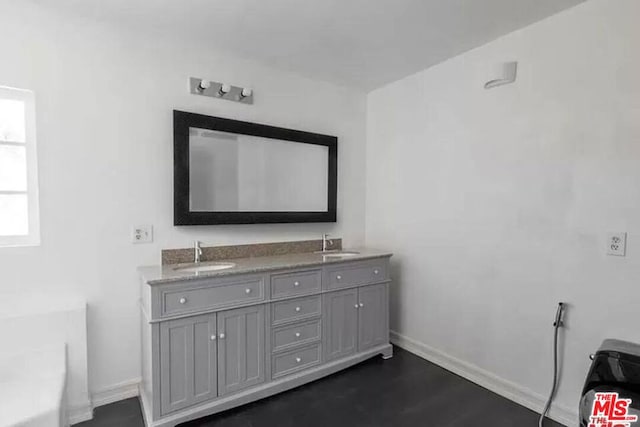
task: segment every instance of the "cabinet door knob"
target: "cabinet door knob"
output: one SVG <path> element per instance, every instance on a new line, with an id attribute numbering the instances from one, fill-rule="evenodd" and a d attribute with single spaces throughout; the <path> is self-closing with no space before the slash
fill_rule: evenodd
<path id="1" fill-rule="evenodd" d="M 224 333 L 220 333 L 219 336 L 220 339 L 224 339 L 225 338 L 225 334 Z"/>
<path id="2" fill-rule="evenodd" d="M 300 332 L 296 332 L 295 335 L 296 338 L 299 338 L 301 336 Z"/>
<path id="3" fill-rule="evenodd" d="M 247 288 L 245 291 L 246 294 L 249 294 L 253 291 L 249 288 Z"/>
<path id="4" fill-rule="evenodd" d="M 179 303 L 181 304 L 185 304 L 187 301 L 187 299 L 183 297 L 179 299 Z"/>
<path id="5" fill-rule="evenodd" d="M 359 303 L 359 307 L 361 308 L 365 305 L 363 303 Z"/>
<path id="6" fill-rule="evenodd" d="M 295 281 L 294 283 L 294 287 L 298 287 L 300 285 L 299 281 Z"/>
<path id="7" fill-rule="evenodd" d="M 301 308 L 298 306 L 299 307 L 295 307 L 295 311 L 298 312 L 300 312 Z"/>
<path id="8" fill-rule="evenodd" d="M 359 304 L 356 303 L 354 306 L 356 309 L 359 308 Z"/>
<path id="9" fill-rule="evenodd" d="M 342 276 L 341 275 L 337 275 L 336 278 L 337 280 L 341 280 L 342 278 Z"/>
<path id="10" fill-rule="evenodd" d="M 216 335 L 214 334 L 213 335 L 212 334 L 210 338 L 213 342 L 214 341 L 216 340 Z"/>
<path id="11" fill-rule="evenodd" d="M 374 275 L 378 275 L 379 274 L 379 270 L 378 269 L 374 269 Z"/>
<path id="12" fill-rule="evenodd" d="M 300 357 L 296 357 L 296 363 L 300 363 L 302 360 Z"/>

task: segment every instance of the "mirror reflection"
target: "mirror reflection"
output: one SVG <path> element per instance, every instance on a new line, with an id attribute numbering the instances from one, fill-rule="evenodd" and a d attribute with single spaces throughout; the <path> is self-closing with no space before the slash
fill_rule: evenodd
<path id="1" fill-rule="evenodd" d="M 189 131 L 189 169 L 190 189 L 189 202 L 191 211 L 214 212 L 314 212 L 327 211 L 329 148 L 325 146 L 209 130 L 191 127 Z"/>

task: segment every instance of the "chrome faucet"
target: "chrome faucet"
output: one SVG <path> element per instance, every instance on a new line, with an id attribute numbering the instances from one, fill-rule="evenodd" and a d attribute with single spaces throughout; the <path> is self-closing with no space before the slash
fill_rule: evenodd
<path id="1" fill-rule="evenodd" d="M 322 236 L 322 252 L 326 252 L 327 251 L 329 246 L 333 246 L 333 241 L 330 239 L 327 238 L 331 235 L 324 233 Z"/>
<path id="2" fill-rule="evenodd" d="M 201 262 L 202 250 L 201 246 L 201 242 L 195 239 L 194 244 L 194 263 L 198 264 L 199 263 Z"/>

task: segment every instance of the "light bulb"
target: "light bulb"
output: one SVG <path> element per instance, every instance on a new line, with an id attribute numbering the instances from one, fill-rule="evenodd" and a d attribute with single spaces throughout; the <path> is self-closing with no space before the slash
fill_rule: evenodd
<path id="1" fill-rule="evenodd" d="M 229 92 L 230 92 L 231 88 L 231 85 L 222 83 L 220 87 L 218 93 L 221 96 L 223 96 Z"/>
<path id="2" fill-rule="evenodd" d="M 211 82 L 207 80 L 201 80 L 198 86 L 199 91 L 203 91 L 207 89 L 211 86 Z"/>

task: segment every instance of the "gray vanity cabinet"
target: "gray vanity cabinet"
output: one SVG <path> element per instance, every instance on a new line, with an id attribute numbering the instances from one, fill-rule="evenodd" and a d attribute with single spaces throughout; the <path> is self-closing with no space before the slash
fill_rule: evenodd
<path id="1" fill-rule="evenodd" d="M 325 312 L 325 360 L 328 361 L 338 359 L 352 354 L 356 352 L 358 343 L 358 332 L 357 328 L 358 320 L 358 288 L 326 293 L 323 297 L 323 304 Z"/>
<path id="2" fill-rule="evenodd" d="M 218 383 L 218 391 L 221 396 L 247 388 L 264 382 L 265 378 L 265 310 L 263 305 L 257 305 L 218 313 L 218 364 L 219 368 Z"/>
<path id="3" fill-rule="evenodd" d="M 388 285 L 385 283 L 377 285 L 365 286 L 358 289 L 358 351 L 362 351 L 382 345 L 388 342 L 389 337 L 388 320 Z"/>
<path id="4" fill-rule="evenodd" d="M 179 319 L 163 322 L 160 326 L 160 341 L 161 365 L 160 376 L 162 413 L 166 414 L 216 397 L 218 393 L 217 386 L 217 348 L 215 339 L 216 329 L 216 314 L 211 314 Z"/>
<path id="5" fill-rule="evenodd" d="M 379 354 L 388 359 L 393 351 L 389 341 L 388 313 L 389 255 L 385 254 L 367 258 L 331 261 L 329 256 L 319 262 L 317 255 L 308 254 L 315 263 L 235 273 L 188 278 L 169 277 L 164 281 L 147 282 L 143 279 L 141 296 L 142 316 L 142 380 L 139 390 L 146 427 L 173 427 L 190 420 L 219 412 L 294 388 L 354 365 Z M 295 260 L 303 259 L 304 255 L 298 255 Z M 251 266 L 259 262 L 251 260 Z"/>

